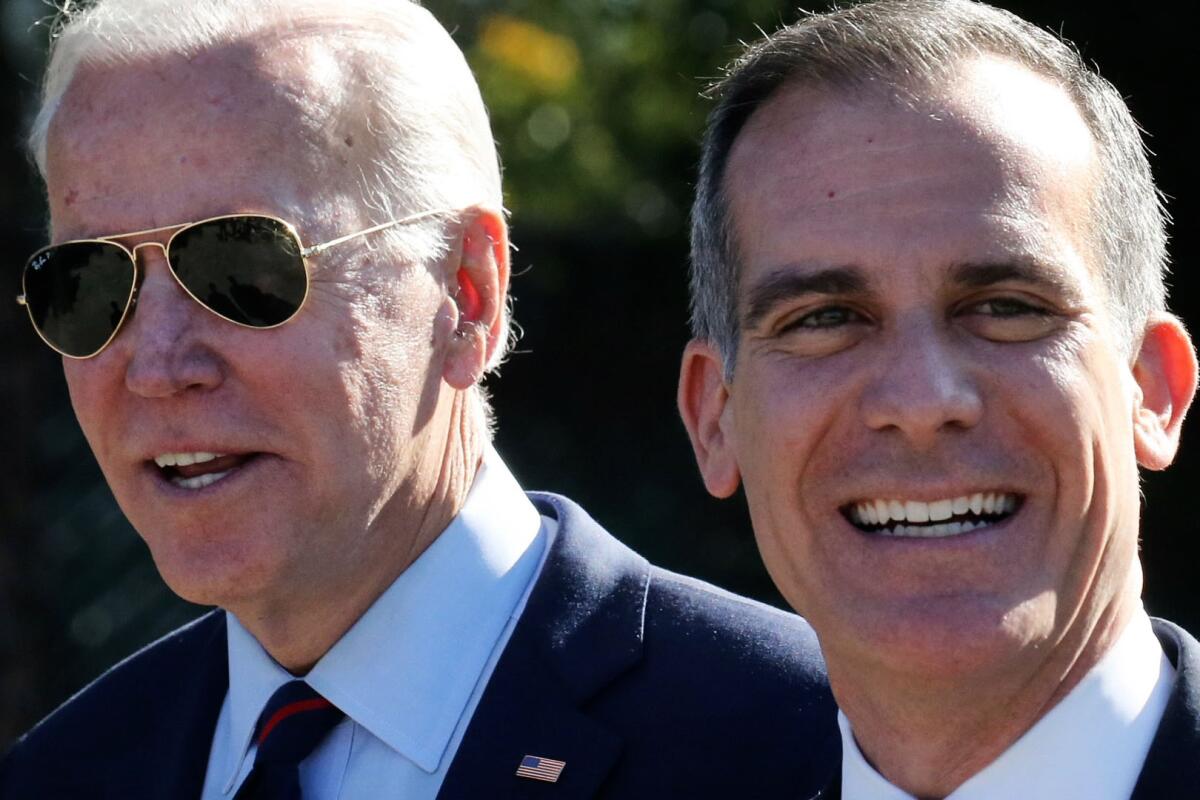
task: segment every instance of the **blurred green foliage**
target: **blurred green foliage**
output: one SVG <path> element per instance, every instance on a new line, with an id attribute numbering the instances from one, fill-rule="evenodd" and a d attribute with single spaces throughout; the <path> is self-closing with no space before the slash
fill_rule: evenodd
<path id="1" fill-rule="evenodd" d="M 685 0 L 581 0 L 564 4 L 527 0 L 508 3 L 427 2 L 427 6 L 451 29 L 468 56 L 489 107 L 505 165 L 508 199 L 518 225 L 561 228 L 592 225 L 598 221 L 634 228 L 630 235 L 665 237 L 679 234 L 690 202 L 687 177 L 705 111 L 699 77 L 715 75 L 737 36 L 754 36 L 756 23 L 772 25 L 779 6 L 769 1 Z"/>

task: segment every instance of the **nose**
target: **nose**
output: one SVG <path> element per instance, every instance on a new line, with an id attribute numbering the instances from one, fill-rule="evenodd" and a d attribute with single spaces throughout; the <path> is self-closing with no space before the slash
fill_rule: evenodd
<path id="1" fill-rule="evenodd" d="M 965 360 L 966 356 L 955 344 L 952 331 L 928 319 L 902 320 L 881 349 L 875 376 L 868 385 L 861 400 L 864 421 L 873 430 L 898 432 L 919 449 L 933 446 L 939 435 L 969 429 L 979 423 L 983 413 L 983 401 L 976 379 Z"/>
<path id="2" fill-rule="evenodd" d="M 125 385 L 130 392 L 148 398 L 165 398 L 190 390 L 207 390 L 217 387 L 223 379 L 224 365 L 202 335 L 208 323 L 203 317 L 207 312 L 188 296 L 169 271 L 164 248 L 156 243 L 140 244 L 134 251 L 139 261 L 141 280 L 137 297 L 137 306 L 114 344 L 126 352 Z"/>

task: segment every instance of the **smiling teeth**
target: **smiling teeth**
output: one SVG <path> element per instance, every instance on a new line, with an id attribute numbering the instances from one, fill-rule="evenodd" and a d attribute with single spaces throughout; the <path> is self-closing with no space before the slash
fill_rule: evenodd
<path id="1" fill-rule="evenodd" d="M 925 538 L 941 538 L 968 532 L 984 526 L 988 523 L 967 521 L 965 522 L 955 522 L 930 525 L 898 525 L 892 528 L 886 528 L 879 531 L 880 535 L 896 537 Z"/>
<path id="2" fill-rule="evenodd" d="M 195 452 L 193 453 L 170 453 L 159 455 L 154 458 L 155 463 L 161 468 L 180 466 L 188 466 L 199 463 L 205 463 L 217 459 L 223 455 L 205 452 Z"/>
<path id="3" fill-rule="evenodd" d="M 190 478 L 185 478 L 178 476 L 171 478 L 171 483 L 182 488 L 192 490 L 196 490 L 204 488 L 213 484 L 229 475 L 234 470 L 227 470 L 219 472 L 206 474 Z"/>
<path id="4" fill-rule="evenodd" d="M 945 536 L 972 530 L 980 525 L 971 521 L 957 521 L 940 524 L 954 517 L 971 513 L 976 514 L 1005 515 L 1015 511 L 1018 501 L 1017 495 L 1001 492 L 991 492 L 966 495 L 930 502 L 875 499 L 856 503 L 849 508 L 850 520 L 857 525 L 877 525 L 886 526 L 893 522 L 919 523 L 916 525 L 894 525 L 892 530 L 879 531 L 891 535 Z"/>

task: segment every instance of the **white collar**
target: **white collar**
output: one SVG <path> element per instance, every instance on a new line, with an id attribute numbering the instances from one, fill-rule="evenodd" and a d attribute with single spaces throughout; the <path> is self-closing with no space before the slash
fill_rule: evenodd
<path id="1" fill-rule="evenodd" d="M 1085 797 L 1091 800 L 1127 800 L 1132 792 L 1167 703 L 1175 672 L 1162 650 L 1144 611 L 1139 610 L 1115 643 L 1075 688 L 998 758 L 951 793 L 945 800 L 1059 800 L 1065 797 Z M 866 760 L 854 740 L 848 719 L 839 710 L 838 719 L 842 740 L 842 800 L 913 800 L 912 796 L 887 782 Z"/>
<path id="2" fill-rule="evenodd" d="M 406 569 L 339 641 L 319 660 L 304 680 L 377 738 L 430 774 L 436 771 L 498 639 L 514 614 L 541 559 L 526 556 L 538 536 L 541 518 L 497 454 L 489 446 L 465 503 L 457 516 L 416 561 Z M 294 677 L 275 662 L 232 614 L 228 614 L 230 730 L 240 756 L 229 768 L 227 791 L 231 788 L 249 751 L 256 719 L 274 690 Z"/>

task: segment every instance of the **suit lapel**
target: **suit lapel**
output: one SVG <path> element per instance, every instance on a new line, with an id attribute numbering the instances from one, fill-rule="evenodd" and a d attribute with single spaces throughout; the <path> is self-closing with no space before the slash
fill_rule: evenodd
<path id="1" fill-rule="evenodd" d="M 1176 669 L 1176 679 L 1165 711 L 1131 800 L 1155 800 L 1182 796 L 1179 792 L 1192 791 L 1200 784 L 1200 760 L 1196 757 L 1200 749 L 1200 644 L 1184 630 L 1164 620 L 1154 619 L 1153 626 L 1165 653 Z"/>
<path id="2" fill-rule="evenodd" d="M 563 498 L 540 494 L 532 498 L 543 515 L 558 518 L 557 536 L 524 611 L 490 679 L 438 794 L 442 798 L 482 797 L 497 798 L 593 798 L 616 763 L 622 739 L 581 712 L 584 703 L 638 661 L 642 653 L 642 622 L 649 577 L 649 564 L 602 531 L 581 509 Z M 555 784 L 515 775 L 525 755 L 553 759 L 566 764 Z"/>
<path id="3" fill-rule="evenodd" d="M 840 800 L 841 796 L 841 768 L 839 762 L 828 784 L 817 793 L 806 800 Z"/>
<path id="4" fill-rule="evenodd" d="M 228 689 L 228 673 L 225 614 L 218 610 L 196 624 L 211 628 L 200 635 L 198 654 L 190 651 L 181 655 L 189 659 L 179 667 L 178 676 L 186 676 L 187 682 L 179 684 L 177 696 L 164 700 L 164 706 L 171 711 L 162 728 L 151 736 L 151 749 L 142 766 L 146 770 L 136 785 L 145 785 L 147 800 L 162 798 L 199 798 L 203 787 L 212 739 L 223 698 Z"/>

